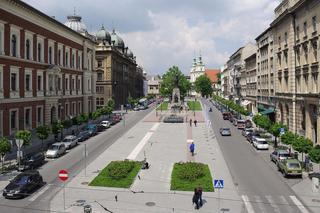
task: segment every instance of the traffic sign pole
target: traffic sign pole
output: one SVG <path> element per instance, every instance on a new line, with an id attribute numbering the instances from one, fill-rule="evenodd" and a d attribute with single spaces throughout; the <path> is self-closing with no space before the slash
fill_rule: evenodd
<path id="1" fill-rule="evenodd" d="M 60 170 L 58 176 L 60 180 L 64 182 L 63 185 L 63 197 L 64 211 L 65 209 L 65 205 L 66 207 L 65 202 L 65 182 L 68 178 L 68 172 L 65 170 Z"/>
<path id="2" fill-rule="evenodd" d="M 63 183 L 63 196 L 64 210 L 66 209 L 65 205 L 66 207 L 65 202 L 65 183 Z"/>

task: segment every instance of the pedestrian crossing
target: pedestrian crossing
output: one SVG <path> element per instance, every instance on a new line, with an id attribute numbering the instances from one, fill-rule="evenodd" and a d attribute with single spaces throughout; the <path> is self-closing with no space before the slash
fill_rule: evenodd
<path id="1" fill-rule="evenodd" d="M 309 213 L 309 212 L 306 207 L 302 204 L 296 196 L 290 195 L 292 196 L 278 195 L 242 195 L 241 197 L 245 207 L 247 213 Z"/>

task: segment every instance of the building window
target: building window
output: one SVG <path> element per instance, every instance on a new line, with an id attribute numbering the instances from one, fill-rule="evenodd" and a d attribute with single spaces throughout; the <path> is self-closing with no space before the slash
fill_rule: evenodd
<path id="1" fill-rule="evenodd" d="M 78 56 L 77 67 L 79 70 L 80 68 L 80 66 L 81 58 L 82 57 Z M 79 54 L 79 53 L 78 52 L 78 54 Z"/>
<path id="2" fill-rule="evenodd" d="M 98 74 L 97 72 L 97 79 L 98 81 L 102 81 L 103 79 L 103 73 L 99 72 Z"/>
<path id="3" fill-rule="evenodd" d="M 65 90 L 66 90 L 70 89 L 68 87 L 68 82 L 69 82 L 68 78 L 65 78 Z"/>
<path id="4" fill-rule="evenodd" d="M 78 114 L 76 112 L 76 103 L 72 103 L 73 112 L 73 116 L 74 115 Z"/>
<path id="5" fill-rule="evenodd" d="M 300 29 L 298 25 L 296 28 L 296 39 L 299 39 L 300 37 Z"/>
<path id="6" fill-rule="evenodd" d="M 15 73 L 11 73 L 11 79 L 10 84 L 11 82 L 10 86 L 11 84 L 11 91 L 17 91 L 17 74 Z"/>
<path id="7" fill-rule="evenodd" d="M 73 90 L 74 92 L 75 88 L 75 81 L 72 77 L 71 84 L 71 90 Z"/>
<path id="8" fill-rule="evenodd" d="M 285 37 L 285 43 L 287 46 L 288 39 L 288 35 L 286 31 L 284 35 Z"/>
<path id="9" fill-rule="evenodd" d="M 3 29 L 1 24 L 0 26 L 0 56 L 2 54 L 3 50 Z"/>
<path id="10" fill-rule="evenodd" d="M 17 55 L 17 36 L 16 35 L 12 35 L 11 42 L 11 46 L 12 56 L 16 57 Z"/>
<path id="11" fill-rule="evenodd" d="M 18 118 L 17 115 L 17 113 L 18 115 L 17 110 L 12 110 L 10 113 L 10 122 L 11 132 L 12 130 L 16 130 L 18 129 L 17 126 L 18 128 L 17 123 L 18 125 L 17 118 Z"/>
<path id="12" fill-rule="evenodd" d="M 42 50 L 40 42 L 39 44 L 38 42 L 37 53 L 38 57 L 37 55 L 38 62 L 41 62 L 41 52 Z"/>
<path id="13" fill-rule="evenodd" d="M 278 39 L 278 44 L 280 47 L 281 43 L 281 36 L 279 36 Z"/>
<path id="14" fill-rule="evenodd" d="M 76 67 L 75 66 L 75 56 L 76 55 L 72 54 L 72 68 Z"/>
<path id="15" fill-rule="evenodd" d="M 42 89 L 42 76 L 38 75 L 37 78 L 37 91 L 41 91 Z"/>
<path id="16" fill-rule="evenodd" d="M 49 57 L 49 64 L 52 64 L 52 47 L 49 47 L 49 55 L 48 53 Z"/>
<path id="17" fill-rule="evenodd" d="M 61 65 L 61 50 L 59 48 L 58 53 L 58 64 Z"/>
<path id="18" fill-rule="evenodd" d="M 30 91 L 31 87 L 31 78 L 30 74 L 26 74 L 25 79 L 25 87 L 26 91 Z"/>
<path id="19" fill-rule="evenodd" d="M 69 116 L 69 106 L 66 102 L 65 107 L 65 116 Z"/>
<path id="20" fill-rule="evenodd" d="M 313 16 L 312 19 L 313 30 L 314 32 L 317 31 L 317 17 L 315 16 Z"/>
<path id="21" fill-rule="evenodd" d="M 102 67 L 102 61 L 100 60 L 98 60 L 98 67 Z"/>
<path id="22" fill-rule="evenodd" d="M 31 126 L 31 112 L 30 108 L 26 109 L 25 110 L 25 126 L 26 128 L 30 128 Z"/>
<path id="23" fill-rule="evenodd" d="M 303 26 L 304 28 L 304 35 L 307 36 L 307 22 L 304 22 Z"/>
<path id="24" fill-rule="evenodd" d="M 29 60 L 30 60 L 30 50 L 31 52 L 30 47 L 30 41 L 28 38 L 26 41 L 26 59 Z"/>
<path id="25" fill-rule="evenodd" d="M 38 125 L 42 125 L 43 120 L 43 116 L 42 107 L 38 107 L 37 110 L 37 123 Z"/>
<path id="26" fill-rule="evenodd" d="M 65 55 L 65 66 L 68 66 L 69 62 L 68 64 L 68 58 L 69 60 L 68 56 L 68 52 L 66 52 Z"/>

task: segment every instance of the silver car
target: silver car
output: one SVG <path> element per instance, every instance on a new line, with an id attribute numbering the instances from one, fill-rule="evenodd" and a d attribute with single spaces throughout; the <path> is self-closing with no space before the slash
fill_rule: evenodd
<path id="1" fill-rule="evenodd" d="M 76 146 L 77 146 L 78 142 L 78 138 L 76 136 L 72 135 L 69 135 L 65 137 L 62 141 L 62 143 L 64 143 L 66 147 L 66 149 L 70 149 Z"/>
<path id="2" fill-rule="evenodd" d="M 251 133 L 253 133 L 254 129 L 252 128 L 246 128 L 242 130 L 242 134 L 245 138 L 246 137 Z"/>
<path id="3" fill-rule="evenodd" d="M 290 158 L 290 154 L 287 150 L 277 149 L 271 153 L 270 156 L 270 160 L 275 163 L 277 164 L 280 160 L 284 160 Z"/>
<path id="4" fill-rule="evenodd" d="M 66 147 L 64 143 L 58 142 L 60 143 L 55 143 L 50 146 L 46 152 L 45 156 L 48 158 L 54 158 L 58 157 L 62 155 L 66 152 Z"/>
<path id="5" fill-rule="evenodd" d="M 230 128 L 220 128 L 220 134 L 223 136 L 231 136 L 231 132 Z"/>

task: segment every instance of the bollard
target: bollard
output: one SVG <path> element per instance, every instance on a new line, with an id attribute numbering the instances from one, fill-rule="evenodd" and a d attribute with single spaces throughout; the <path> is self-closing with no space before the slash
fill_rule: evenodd
<path id="1" fill-rule="evenodd" d="M 84 213 L 91 213 L 92 211 L 91 205 L 85 205 L 84 208 Z"/>

